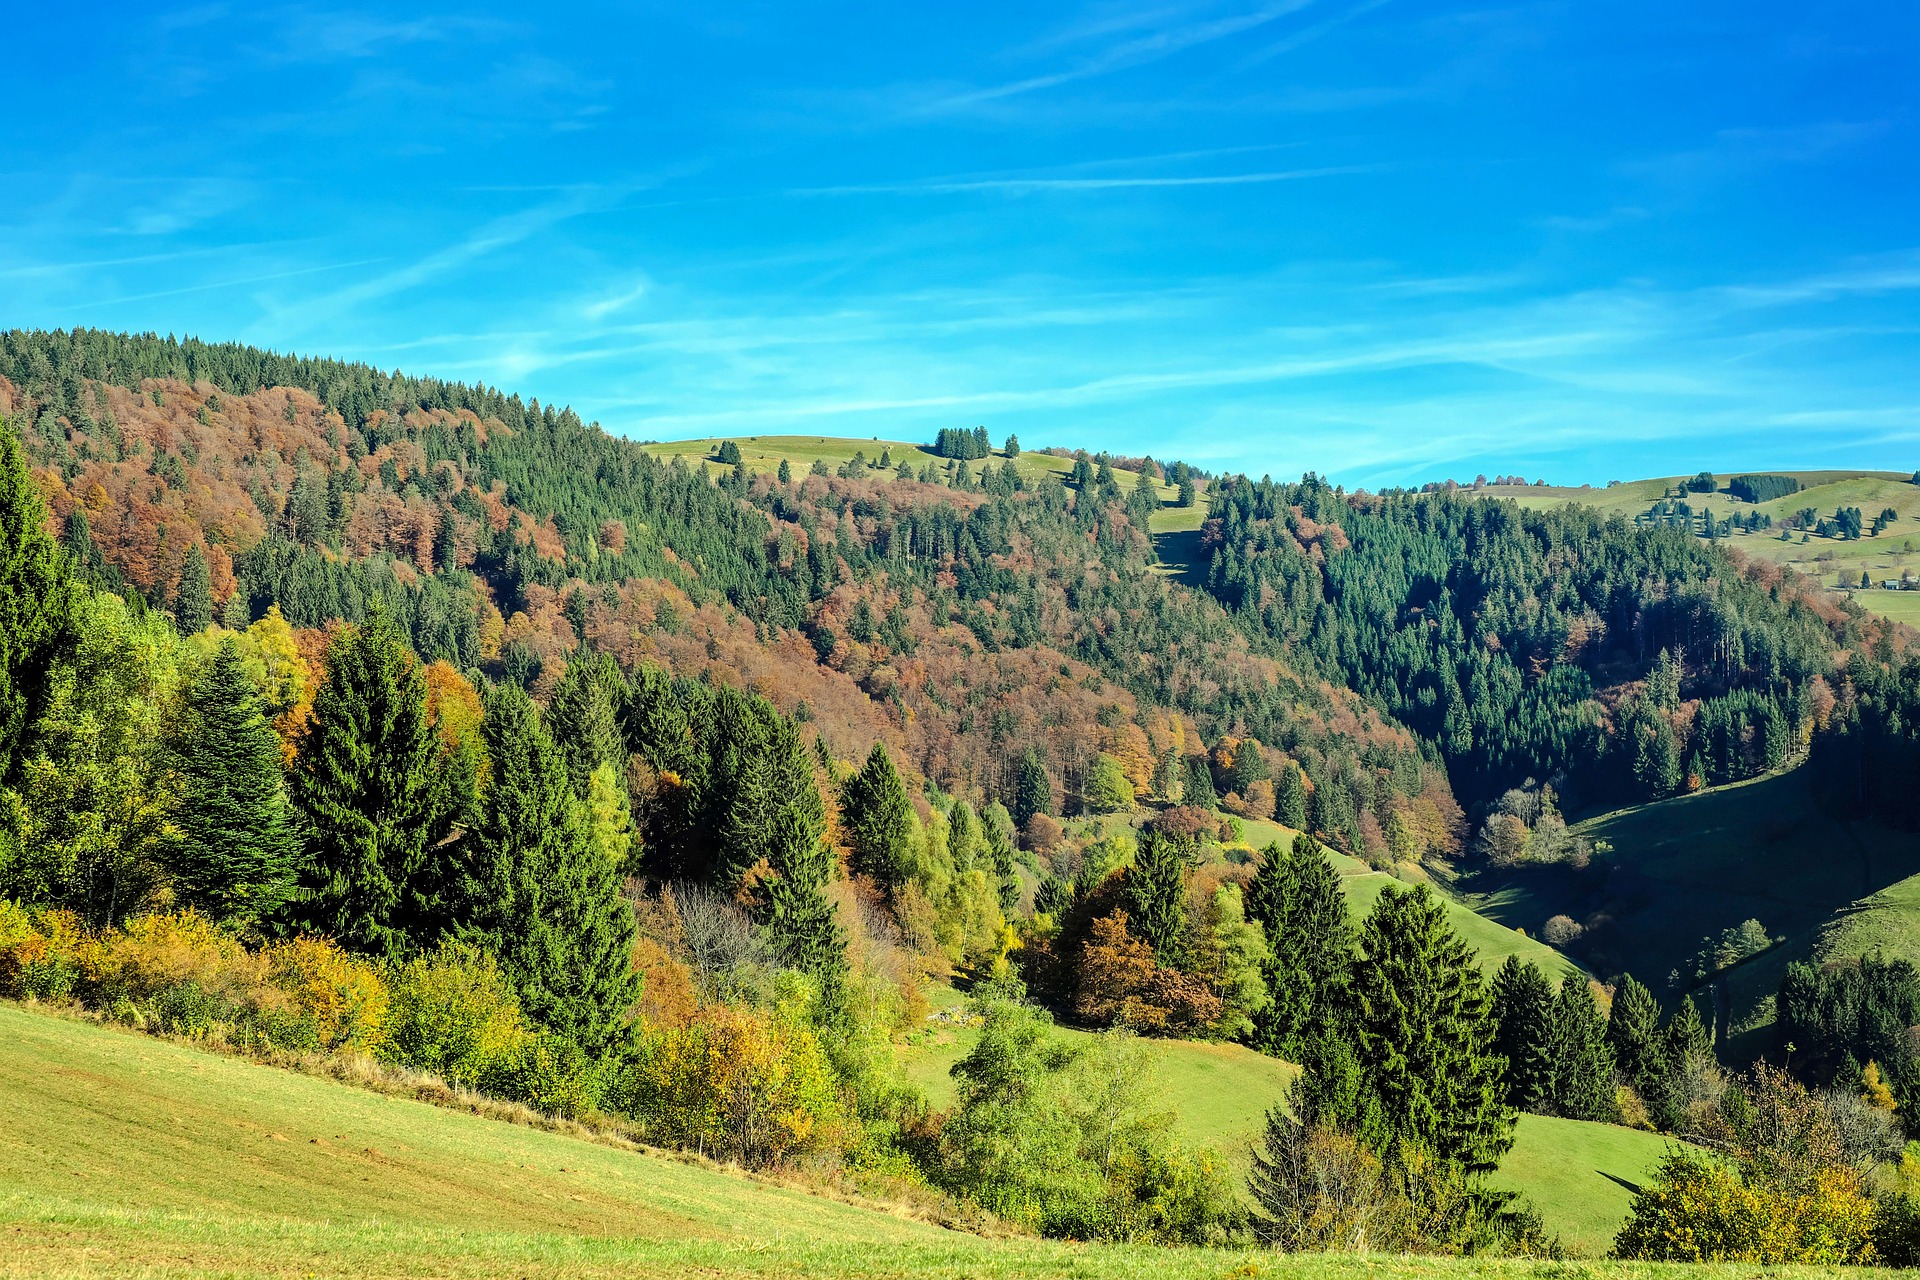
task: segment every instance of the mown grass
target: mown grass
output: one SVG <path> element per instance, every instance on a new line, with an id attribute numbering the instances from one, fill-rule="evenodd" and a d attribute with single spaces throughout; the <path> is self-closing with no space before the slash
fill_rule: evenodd
<path id="1" fill-rule="evenodd" d="M 452 1112 L 75 1020 L 0 1005 L 0 1277 L 30 1277 L 750 1277 L 901 1278 L 1024 1277 L 1131 1280 L 1280 1275 L 1307 1280 L 1476 1276 L 1632 1277 L 1664 1275 L 1712 1280 L 1753 1274 L 1750 1268 L 1680 1268 L 1608 1263 L 1548 1264 L 1385 1258 L 1285 1258 L 1256 1251 L 1129 1248 L 979 1237 L 705 1166 Z M 1787 1278 L 1837 1273 L 1804 1267 L 1771 1272 Z"/>
<path id="2" fill-rule="evenodd" d="M 1586 1257 L 1604 1257 L 1629 1211 L 1633 1188 L 1644 1184 L 1670 1143 L 1659 1135 L 1608 1125 L 1533 1115 L 1520 1116 L 1514 1144 L 1494 1180 L 1497 1185 L 1520 1192 L 1532 1202 L 1550 1231 L 1558 1235 L 1571 1254 Z"/>

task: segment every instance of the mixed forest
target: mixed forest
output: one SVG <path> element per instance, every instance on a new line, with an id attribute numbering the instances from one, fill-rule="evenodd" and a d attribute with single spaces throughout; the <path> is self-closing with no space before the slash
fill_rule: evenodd
<path id="1" fill-rule="evenodd" d="M 8 331 L 0 345 L 0 992 L 245 1052 L 350 1056 L 682 1148 L 1063 1237 L 1545 1257 L 1561 1249 L 1528 1203 L 1491 1185 L 1523 1112 L 1653 1130 L 1676 1141 L 1615 1242 L 1622 1257 L 1908 1264 L 1920 1255 L 1919 970 L 1904 956 L 1790 965 L 1776 995 L 1780 1051 L 1729 1063 L 1692 988 L 1594 951 L 1557 981 L 1531 962 L 1487 966 L 1451 924 L 1441 880 L 1605 863 L 1567 818 L 1801 768 L 1826 810 L 1914 830 L 1920 662 L 1906 631 L 1689 529 L 1439 491 L 1372 493 L 1202 473 L 1182 463 L 1077 453 L 1065 474 L 1019 468 L 1020 445 L 956 427 L 924 449 L 756 471 L 724 443 L 700 465 L 660 458 L 565 411 L 485 387 L 154 335 Z M 1173 1133 L 1144 1063 L 1143 1036 L 1241 1043 L 1302 1068 L 1244 1170 Z M 940 1108 L 902 1079 L 895 1046 L 951 985 L 976 1035 Z M 1200 561 L 1175 575 L 1158 563 L 1156 514 L 1201 504 Z M 1403 877 L 1358 914 L 1341 887 L 1347 858 Z"/>

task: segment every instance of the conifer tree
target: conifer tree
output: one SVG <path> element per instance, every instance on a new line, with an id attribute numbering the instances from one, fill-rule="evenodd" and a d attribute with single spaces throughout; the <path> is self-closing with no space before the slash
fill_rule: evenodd
<path id="1" fill-rule="evenodd" d="M 1276 819 L 1283 825 L 1297 831 L 1306 831 L 1309 822 L 1308 797 L 1303 772 L 1297 763 L 1289 762 L 1284 771 L 1276 802 Z"/>
<path id="2" fill-rule="evenodd" d="M 1165 967 L 1177 967 L 1185 955 L 1186 885 L 1191 851 L 1177 838 L 1152 829 L 1142 837 L 1132 866 L 1126 871 L 1124 884 L 1128 910 L 1128 930 L 1153 947 L 1157 961 Z"/>
<path id="3" fill-rule="evenodd" d="M 1691 996 L 1685 996 L 1663 1030 L 1664 1056 L 1670 1065 L 1677 1066 L 1691 1059 L 1711 1057 L 1713 1050 L 1712 1034 L 1700 1016 L 1697 1004 Z"/>
<path id="4" fill-rule="evenodd" d="M 1356 938 L 1337 873 L 1321 845 L 1304 832 L 1295 838 L 1291 853 L 1271 844 L 1246 895 L 1248 916 L 1263 924 L 1270 949 L 1265 974 L 1272 1002 L 1256 1019 L 1255 1044 L 1264 1052 L 1297 1062 L 1305 1060 L 1308 1040 L 1317 1028 L 1340 1028 L 1346 1007 L 1345 990 Z"/>
<path id="5" fill-rule="evenodd" d="M 1607 1038 L 1620 1074 L 1644 1099 L 1663 1074 L 1665 1063 L 1659 1025 L 1660 1008 L 1646 986 L 1628 974 L 1623 980 L 1615 996 L 1609 1013 Z"/>
<path id="6" fill-rule="evenodd" d="M 46 506 L 30 473 L 11 425 L 0 421 L 0 783 L 11 783 L 24 753 L 23 748 L 32 723 L 43 709 L 52 659 L 69 635 L 73 590 L 45 524 Z"/>
<path id="7" fill-rule="evenodd" d="M 775 715 L 767 740 L 767 786 L 772 812 L 765 838 L 765 859 L 773 875 L 766 888 L 762 912 L 768 930 L 789 963 L 833 985 L 845 972 L 845 943 L 827 887 L 835 866 L 834 854 L 825 841 L 826 813 L 814 776 L 813 760 L 793 720 Z"/>
<path id="8" fill-rule="evenodd" d="M 1013 792 L 1009 809 L 1016 824 L 1023 827 L 1030 818 L 1037 814 L 1051 814 L 1053 809 L 1050 779 L 1036 752 L 1029 748 L 1016 763 Z"/>
<path id="9" fill-rule="evenodd" d="M 1555 1112 L 1570 1119 L 1607 1122 L 1615 1117 L 1613 1093 L 1614 1063 L 1606 1038 L 1606 1028 L 1586 977 L 1571 973 L 1563 979 L 1553 1005 L 1553 1070 L 1551 1099 Z"/>
<path id="10" fill-rule="evenodd" d="M 169 754 L 179 785 L 172 817 L 179 834 L 171 843 L 166 860 L 178 901 L 221 921 L 247 923 L 273 916 L 291 894 L 298 843 L 284 782 L 279 739 L 266 719 L 236 643 L 230 636 L 222 642 L 204 669 L 188 686 L 181 720 L 172 733 Z"/>
<path id="11" fill-rule="evenodd" d="M 618 713 L 626 700 L 625 682 L 611 655 L 580 653 L 570 662 L 552 694 L 545 717 L 551 737 L 562 754 L 575 794 L 585 800 L 594 771 L 602 765 L 610 765 L 618 777 L 628 755 Z"/>
<path id="12" fill-rule="evenodd" d="M 1512 1142 L 1514 1117 L 1501 1095 L 1501 1060 L 1493 1048 L 1496 1028 L 1490 999 L 1473 953 L 1447 922 L 1443 905 L 1423 884 L 1407 892 L 1388 886 L 1363 924 L 1351 990 L 1359 1084 L 1360 1135 L 1378 1152 L 1402 1142 L 1416 1143 L 1435 1157 L 1474 1173 L 1492 1171 Z"/>
<path id="13" fill-rule="evenodd" d="M 197 635 L 211 625 L 213 619 L 210 571 L 204 556 L 196 543 L 189 548 L 176 589 L 174 604 L 175 625 L 183 636 Z"/>
<path id="14" fill-rule="evenodd" d="M 1504 1091 L 1507 1104 L 1523 1111 L 1540 1112 L 1546 1105 L 1554 1084 L 1555 993 L 1549 981 L 1535 963 L 1522 964 L 1516 956 L 1509 955 L 1494 978 L 1492 991 L 1497 1028 L 1495 1047 L 1505 1062 Z"/>
<path id="15" fill-rule="evenodd" d="M 297 893 L 289 905 L 289 923 L 368 954 L 398 956 L 427 944 L 444 928 L 443 878 L 436 848 L 449 833 L 457 811 L 453 775 L 426 714 L 426 685 L 419 666 L 386 610 L 377 607 L 364 625 L 341 634 L 329 652 L 327 678 L 317 692 L 290 780 L 291 795 L 303 821 L 307 848 Z"/>
<path id="16" fill-rule="evenodd" d="M 906 789 L 885 746 L 876 742 L 862 768 L 846 781 L 841 790 L 842 829 L 846 832 L 853 869 L 891 887 L 904 881 L 911 872 L 911 848 L 912 812 Z"/>
<path id="17" fill-rule="evenodd" d="M 639 988 L 630 960 L 636 924 L 619 890 L 615 871 L 594 844 L 583 806 L 573 791 L 564 762 L 524 691 L 508 682 L 490 691 L 483 727 L 489 770 L 478 822 L 465 843 L 464 869 L 453 907 L 456 934 L 495 955 L 529 1017 L 592 1054 L 604 1053 L 618 1041 Z"/>
<path id="18" fill-rule="evenodd" d="M 1184 805 L 1210 809 L 1217 806 L 1218 800 L 1207 758 L 1197 755 L 1186 758 L 1184 768 L 1182 801 Z"/>

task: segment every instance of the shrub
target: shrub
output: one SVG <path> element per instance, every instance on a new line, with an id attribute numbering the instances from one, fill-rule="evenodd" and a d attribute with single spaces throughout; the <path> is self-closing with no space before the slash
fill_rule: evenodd
<path id="1" fill-rule="evenodd" d="M 505 1065 L 530 1037 L 511 987 L 492 956 L 449 942 L 433 952 L 411 958 L 390 972 L 390 1002 L 374 1054 L 382 1060 L 439 1075 L 453 1082 L 481 1088 L 502 1074 L 514 1075 Z"/>
<path id="2" fill-rule="evenodd" d="M 817 1037 L 792 1010 L 784 1008 L 771 1013 L 729 1005 L 713 1005 L 682 1027 L 649 1029 L 642 1037 L 638 1060 L 618 1089 L 614 1101 L 642 1124 L 652 1142 L 732 1159 L 751 1168 L 785 1164 L 829 1142 L 840 1115 L 832 1073 Z"/>
<path id="3" fill-rule="evenodd" d="M 59 1002 L 72 997 L 80 975 L 76 953 L 84 937 L 77 917 L 71 911 L 26 907 L 8 900 L 0 900 L 0 995 Z"/>
<path id="4" fill-rule="evenodd" d="M 1614 1253 L 1618 1258 L 1686 1262 L 1865 1264 L 1874 1260 L 1872 1204 L 1862 1191 L 1858 1173 L 1843 1167 L 1827 1167 L 1794 1194 L 1749 1181 L 1736 1166 L 1696 1151 L 1675 1148 L 1663 1158 L 1652 1181 L 1635 1195 L 1629 1218 L 1616 1239 Z"/>

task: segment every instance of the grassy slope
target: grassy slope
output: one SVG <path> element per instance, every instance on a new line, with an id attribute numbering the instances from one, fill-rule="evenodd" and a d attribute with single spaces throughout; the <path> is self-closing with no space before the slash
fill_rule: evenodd
<path id="1" fill-rule="evenodd" d="M 1436 884 L 1433 888 L 1445 904 L 1453 926 L 1479 955 L 1483 968 L 1490 972 L 1498 968 L 1510 953 L 1537 964 L 1556 981 L 1568 974 L 1583 972 L 1578 964 L 1563 953 L 1512 926 L 1510 922 L 1484 914 Z M 1364 862 L 1330 850 L 1329 855 L 1342 877 L 1342 886 L 1355 919 L 1363 918 L 1389 884 L 1407 887 L 1407 883 L 1385 872 L 1371 870 Z M 1263 848 L 1274 841 L 1289 845 L 1295 833 L 1276 823 L 1242 820 L 1247 839 L 1255 848 Z M 1525 924 L 1521 928 L 1537 928 L 1537 924 Z"/>
<path id="2" fill-rule="evenodd" d="M 1920 880 L 1920 837 L 1867 822 L 1837 822 L 1815 806 L 1798 771 L 1594 817 L 1576 825 L 1583 834 L 1612 844 L 1611 873 L 1583 878 L 1552 873 L 1520 877 L 1499 893 L 1472 900 L 1477 908 L 1498 921 L 1530 928 L 1561 911 L 1582 920 L 1599 910 L 1611 918 L 1605 947 L 1659 994 L 1671 997 L 1667 976 L 1699 947 L 1704 937 L 1753 917 L 1786 942 L 1728 972 L 1721 1008 L 1739 1039 L 1731 1050 L 1748 1056 L 1769 1046 L 1770 1000 L 1787 963 L 1821 949 L 1823 955 L 1858 954 L 1876 943 L 1920 961 Z"/>
<path id="3" fill-rule="evenodd" d="M 1597 1257 L 1606 1254 L 1629 1210 L 1632 1193 L 1623 1183 L 1642 1185 L 1669 1144 L 1658 1135 L 1624 1128 L 1525 1114 L 1519 1120 L 1515 1143 L 1494 1181 L 1531 1199 L 1547 1225 L 1576 1256 Z"/>
<path id="4" fill-rule="evenodd" d="M 1526 1195 L 1573 1254 L 1589 1257 L 1604 1255 L 1627 1212 L 1631 1193 L 1615 1178 L 1639 1184 L 1666 1147 L 1656 1135 L 1611 1126 L 1524 1115 L 1496 1183 Z M 1299 1068 L 1239 1046 L 1176 1041 L 1147 1041 L 1146 1046 L 1156 1059 L 1156 1081 L 1175 1117 L 1175 1130 L 1187 1142 L 1211 1144 L 1223 1152 L 1234 1169 L 1244 1170 L 1267 1110 L 1282 1101 Z M 949 1070 L 971 1047 L 978 1033 L 962 1023 L 935 1020 L 911 1037 L 906 1054 L 907 1075 L 939 1106 L 950 1105 L 954 1092 Z M 941 988 L 935 1000 L 937 1014 L 948 1014 L 962 1003 L 950 989 Z M 1062 1029 L 1068 1040 L 1090 1040 L 1089 1033 Z"/>
<path id="5" fill-rule="evenodd" d="M 141 1276 L 776 1277 L 1221 1277 L 1281 1273 L 1309 1280 L 1327 1277 L 1673 1274 L 1672 1269 L 1610 1265 L 1589 1268 L 1385 1259 L 1292 1259 L 1219 1251 L 1128 1249 L 980 1239 L 701 1167 L 392 1099 L 147 1038 L 0 1004 L 0 1239 L 0 1276 Z M 1688 1270 L 1698 1280 L 1732 1280 L 1739 1268 Z"/>
<path id="6" fill-rule="evenodd" d="M 743 461 L 752 472 L 775 471 L 784 460 L 794 472 L 804 475 L 816 460 L 836 469 L 860 451 L 870 463 L 877 461 L 882 451 L 890 451 L 893 464 L 911 458 L 916 470 L 930 462 L 941 468 L 947 462 L 925 445 L 911 442 L 833 437 L 764 435 L 749 437 L 720 437 L 649 444 L 643 447 L 661 458 L 684 457 L 693 465 L 704 459 L 712 459 L 723 439 L 733 439 L 740 447 Z M 1198 505 L 1187 509 L 1172 506 L 1178 491 L 1162 483 L 1157 487 L 1163 506 L 1153 517 L 1151 531 L 1157 535 L 1197 531 L 1205 518 L 1204 483 Z M 1073 459 L 1025 451 L 1015 461 L 1020 474 L 1029 479 L 1047 475 L 1065 476 L 1073 470 Z M 1137 472 L 1115 467 L 1116 478 L 1124 490 L 1131 491 Z M 990 460 L 998 465 L 1005 461 L 997 452 Z M 976 473 L 984 460 L 969 463 Z M 1186 544 L 1176 541 L 1163 546 L 1181 548 Z"/>

